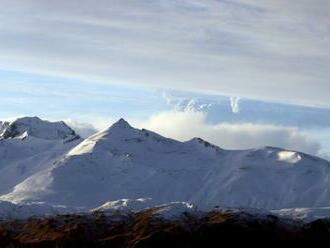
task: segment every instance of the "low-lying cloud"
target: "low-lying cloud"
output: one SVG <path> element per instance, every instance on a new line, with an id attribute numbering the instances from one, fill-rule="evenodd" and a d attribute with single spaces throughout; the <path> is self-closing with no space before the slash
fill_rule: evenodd
<path id="1" fill-rule="evenodd" d="M 266 146 L 273 146 L 296 150 L 316 155 L 320 155 L 321 145 L 300 132 L 297 128 L 272 125 L 253 124 L 249 123 L 237 124 L 220 123 L 216 124 L 207 123 L 207 114 L 202 112 L 188 111 L 184 112 L 172 111 L 157 114 L 153 116 L 148 120 L 144 122 L 136 122 L 140 126 L 158 132 L 163 135 L 183 141 L 188 140 L 194 137 L 199 137 L 211 142 L 223 148 L 230 149 L 243 149 Z"/>
<path id="2" fill-rule="evenodd" d="M 83 138 L 86 138 L 93 134 L 94 134 L 98 131 L 92 124 L 76 121 L 71 119 L 67 119 L 66 121 L 65 119 L 65 123 L 69 126 L 79 135 Z"/>
<path id="3" fill-rule="evenodd" d="M 188 110 L 182 111 L 175 110 L 171 111 L 160 112 L 147 119 L 127 119 L 134 126 L 140 128 L 145 128 L 156 132 L 164 136 L 182 141 L 186 141 L 195 137 L 199 137 L 208 141 L 225 149 L 243 149 L 256 148 L 266 146 L 272 146 L 299 151 L 329 159 L 329 155 L 324 149 L 320 142 L 318 142 L 317 135 L 303 131 L 298 128 L 271 124 L 237 123 L 230 123 L 222 122 L 212 123 L 208 122 L 208 113 L 203 111 Z M 113 118 L 100 120 L 99 118 L 94 125 L 66 119 L 66 123 L 74 129 L 79 134 L 84 138 L 110 126 L 115 122 Z"/>

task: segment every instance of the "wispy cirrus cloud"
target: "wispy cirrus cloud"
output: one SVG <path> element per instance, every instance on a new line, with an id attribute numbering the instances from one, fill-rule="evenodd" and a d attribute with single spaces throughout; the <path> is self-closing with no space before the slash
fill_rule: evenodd
<path id="1" fill-rule="evenodd" d="M 328 69 L 330 62 L 330 55 L 326 52 L 330 45 L 330 37 L 329 33 L 330 19 L 328 15 L 329 4 L 327 0 L 303 1 L 215 0 L 146 1 L 142 0 L 125 1 L 87 0 L 58 1 L 30 0 L 0 0 L 0 68 L 52 75 L 59 75 L 111 83 L 134 85 L 147 85 L 155 87 L 172 88 L 225 94 L 309 105 L 317 105 L 330 106 L 328 94 L 330 87 L 328 80 L 330 73 Z"/>

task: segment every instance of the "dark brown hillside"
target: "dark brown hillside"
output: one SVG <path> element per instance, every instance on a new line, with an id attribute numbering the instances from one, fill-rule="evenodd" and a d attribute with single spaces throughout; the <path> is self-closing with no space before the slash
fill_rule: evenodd
<path id="1" fill-rule="evenodd" d="M 58 248 L 63 247 L 77 247 L 81 248 L 96 247 L 130 248 L 169 247 L 191 248 L 204 247 L 225 247 L 238 245 L 258 247 L 281 247 L 289 246 L 312 247 L 330 244 L 330 222 L 326 220 L 321 220 L 306 224 L 285 221 L 273 216 L 256 216 L 248 214 L 239 214 L 211 212 L 202 217 L 198 217 L 185 214 L 175 220 L 166 220 L 153 216 L 153 210 L 130 215 L 115 215 L 107 216 L 101 213 L 96 213 L 88 215 L 67 215 L 38 219 L 30 219 L 22 221 L 5 221 L 0 224 L 0 247 L 35 247 L 39 248 L 50 247 Z"/>

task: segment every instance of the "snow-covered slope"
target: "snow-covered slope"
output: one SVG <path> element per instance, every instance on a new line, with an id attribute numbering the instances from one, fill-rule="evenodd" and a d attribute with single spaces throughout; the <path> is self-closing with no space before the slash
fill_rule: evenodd
<path id="1" fill-rule="evenodd" d="M 45 203 L 38 203 L 18 204 L 14 204 L 9 202 L 1 201 L 0 202 L 0 221 L 2 220 L 13 219 L 25 219 L 33 216 L 34 217 L 44 217 L 49 215 L 53 216 L 58 214 L 62 214 L 75 213 L 79 212 L 79 209 L 70 209 L 64 206 L 57 206 L 49 205 Z"/>
<path id="2" fill-rule="evenodd" d="M 97 207 L 108 201 L 115 201 L 119 199 L 128 199 L 151 198 L 150 205 L 161 204 L 171 202 L 191 202 L 200 209 L 211 208 L 218 205 L 224 207 L 248 207 L 270 209 L 313 207 L 326 207 L 330 205 L 330 162 L 298 152 L 269 147 L 256 149 L 233 151 L 223 150 L 209 143 L 198 138 L 185 142 L 181 142 L 165 138 L 151 131 L 132 128 L 127 122 L 121 119 L 110 128 L 94 135 L 85 140 L 75 147 L 52 166 L 38 172 L 17 185 L 13 191 L 1 197 L 1 199 L 16 202 L 40 201 L 52 204 L 60 204 L 72 206 Z"/>
<path id="3" fill-rule="evenodd" d="M 10 123 L 8 122 L 0 123 L 0 194 L 4 194 L 12 191 L 14 186 L 20 183 L 30 176 L 38 172 L 51 166 L 58 159 L 81 141 L 80 137 L 70 128 L 62 122 L 53 122 L 43 121 L 35 117 L 24 117 L 16 120 Z"/>

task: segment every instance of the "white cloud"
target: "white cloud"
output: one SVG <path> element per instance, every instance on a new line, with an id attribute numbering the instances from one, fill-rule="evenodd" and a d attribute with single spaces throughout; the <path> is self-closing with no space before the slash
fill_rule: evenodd
<path id="1" fill-rule="evenodd" d="M 65 120 L 65 122 L 68 126 L 69 126 L 78 134 L 83 138 L 86 138 L 95 133 L 98 131 L 92 124 L 86 123 L 81 122 L 70 119 Z"/>
<path id="2" fill-rule="evenodd" d="M 232 111 L 232 112 L 236 114 L 239 113 L 240 109 L 239 103 L 240 99 L 239 97 L 232 97 L 234 96 L 230 97 L 230 103 Z"/>
<path id="3" fill-rule="evenodd" d="M 183 112 L 171 111 L 173 112 L 163 112 L 152 116 L 149 120 L 141 122 L 135 122 L 136 125 L 158 132 L 162 135 L 184 141 L 196 137 L 200 137 L 217 145 L 223 148 L 230 149 L 243 149 L 266 146 L 273 146 L 296 150 L 316 155 L 320 155 L 321 148 L 320 144 L 307 136 L 301 133 L 295 128 L 271 125 L 252 124 L 248 123 L 240 124 L 231 124 L 225 123 L 211 124 L 206 122 L 206 113 L 189 111 Z"/>
<path id="4" fill-rule="evenodd" d="M 184 89 L 280 101 L 287 101 L 304 104 L 330 106 L 328 94 L 330 90 L 329 79 L 330 54 L 324 51 L 329 50 L 330 43 L 328 10 L 330 4 L 328 0 L 301 1 L 273 0 L 268 1 L 252 0 L 179 0 L 157 1 L 135 0 L 130 1 L 102 0 L 97 1 L 89 0 L 54 1 L 34 0 L 0 0 L 0 68 L 54 75 L 60 75 L 113 83 L 140 84 L 167 88 Z"/>
<path id="5" fill-rule="evenodd" d="M 330 156 L 327 150 L 318 142 L 320 133 L 301 131 L 297 128 L 293 127 L 265 124 L 259 124 L 245 123 L 235 124 L 222 122 L 216 123 L 209 123 L 207 120 L 207 112 L 190 110 L 184 111 L 180 111 L 172 110 L 158 113 L 145 120 L 131 118 L 127 120 L 134 126 L 140 128 L 145 128 L 156 132 L 167 137 L 182 141 L 186 141 L 194 137 L 200 137 L 225 149 L 241 149 L 256 148 L 266 146 L 273 146 L 305 152 L 309 154 L 316 155 L 328 159 Z M 66 120 L 66 123 L 84 137 L 85 137 L 110 126 L 116 121 L 112 118 L 99 118 L 93 121 L 93 125 L 70 120 Z"/>
<path id="6" fill-rule="evenodd" d="M 192 97 L 190 94 L 186 95 L 179 95 L 183 92 L 177 92 L 176 91 L 177 95 L 173 95 L 169 92 L 163 92 L 162 95 L 163 99 L 166 101 L 167 105 L 177 111 L 207 111 L 213 106 L 215 102 L 211 99 L 211 100 L 208 99 L 206 100 L 202 98 L 201 99 L 201 95 L 196 95 L 196 97 Z M 230 98 L 228 98 L 224 96 L 220 97 L 226 100 Z"/>

